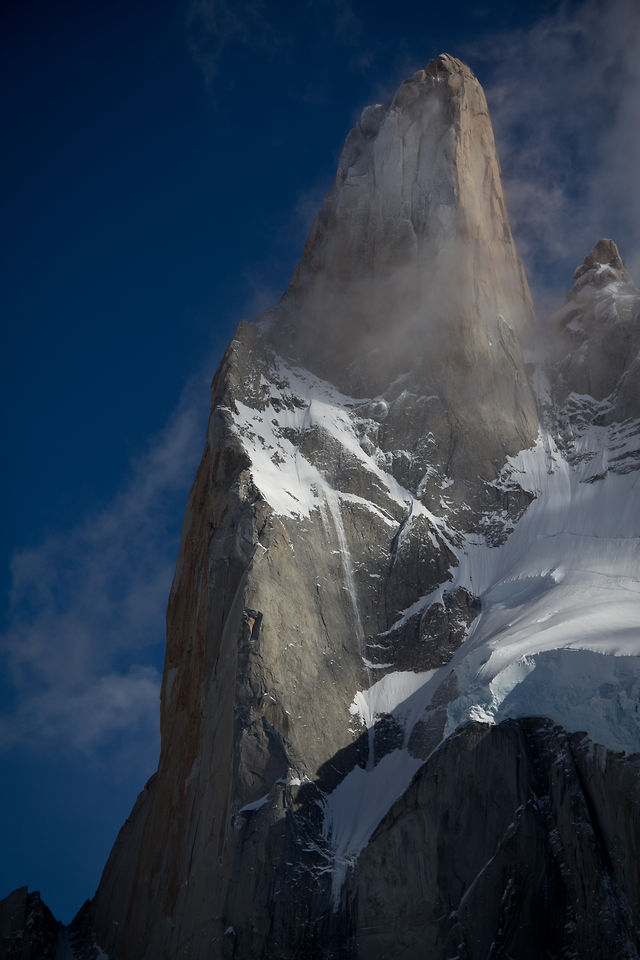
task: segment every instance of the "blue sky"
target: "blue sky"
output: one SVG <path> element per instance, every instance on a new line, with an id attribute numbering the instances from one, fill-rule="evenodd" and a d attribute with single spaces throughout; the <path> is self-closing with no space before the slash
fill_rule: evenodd
<path id="1" fill-rule="evenodd" d="M 158 695 L 164 644 L 164 614 L 187 492 L 203 445 L 210 379 L 237 323 L 275 302 L 286 287 L 314 214 L 330 187 L 342 142 L 364 105 L 387 100 L 402 79 L 444 50 L 468 61 L 486 87 L 496 133 L 514 231 L 542 313 L 570 283 L 571 271 L 600 236 L 614 236 L 636 277 L 640 278 L 639 8 L 635 0 L 529 3 L 523 12 L 510 2 L 386 4 L 353 0 L 304 0 L 298 3 L 216 0 L 50 4 L 36 1 L 6 5 L 2 34 L 2 202 L 3 430 L 2 623 L 0 627 L 1 896 L 22 883 L 39 890 L 59 918 L 68 921 L 95 888 L 115 835 L 158 759 Z"/>

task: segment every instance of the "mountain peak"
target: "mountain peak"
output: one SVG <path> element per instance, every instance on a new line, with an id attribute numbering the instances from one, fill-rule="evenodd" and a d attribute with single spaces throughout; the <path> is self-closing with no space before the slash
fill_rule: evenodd
<path id="1" fill-rule="evenodd" d="M 574 271 L 573 278 L 575 282 L 568 296 L 570 300 L 586 288 L 602 288 L 612 283 L 631 283 L 631 279 L 626 269 L 616 244 L 612 239 L 603 238 L 598 241 L 587 255 L 582 264 Z"/>
<path id="2" fill-rule="evenodd" d="M 417 94 L 427 94 L 434 86 L 444 92 L 445 97 L 458 97 L 466 95 L 484 100 L 482 89 L 477 79 L 469 67 L 460 60 L 448 54 L 444 53 L 428 62 L 425 68 L 419 70 L 403 81 L 392 102 L 392 109 L 403 109 L 414 100 Z M 486 103 L 480 112 L 486 113 Z"/>
<path id="3" fill-rule="evenodd" d="M 390 104 L 367 107 L 346 139 L 333 188 L 316 219 L 287 294 L 271 316 L 277 348 L 349 392 L 365 396 L 375 395 L 401 374 L 427 362 L 433 370 L 449 370 L 447 354 L 455 346 L 457 370 L 465 381 L 469 370 L 494 367 L 494 344 L 502 341 L 496 325 L 521 333 L 534 327 L 529 289 L 510 232 L 491 123 L 483 90 L 468 66 L 445 52 L 402 83 Z M 434 385 L 434 391 L 457 392 L 457 374 L 444 385 Z M 529 397 L 522 405 L 532 412 Z"/>
<path id="4" fill-rule="evenodd" d="M 558 394 L 561 398 L 569 393 L 592 395 L 598 401 L 608 398 L 611 416 L 637 417 L 640 411 L 637 388 L 638 352 L 640 348 L 640 293 L 627 271 L 616 244 L 612 239 L 603 238 L 597 242 L 573 275 L 574 283 L 567 295 L 565 304 L 548 319 L 554 345 Z"/>
<path id="5" fill-rule="evenodd" d="M 416 78 L 425 79 L 428 77 L 441 78 L 458 74 L 475 79 L 474 74 L 467 65 L 457 58 L 446 53 L 442 53 L 437 57 L 429 61 L 424 69 L 417 72 L 412 79 L 404 82 L 409 82 Z"/>
<path id="6" fill-rule="evenodd" d="M 621 267 L 622 263 L 616 243 L 611 239 L 602 238 L 596 243 L 587 258 L 592 258 L 602 264 L 614 264 Z"/>

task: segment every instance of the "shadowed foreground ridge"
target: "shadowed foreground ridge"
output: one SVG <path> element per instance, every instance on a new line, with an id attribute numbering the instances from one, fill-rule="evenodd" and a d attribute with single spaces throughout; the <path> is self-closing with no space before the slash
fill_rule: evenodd
<path id="1" fill-rule="evenodd" d="M 215 376 L 205 450 L 188 503 L 168 610 L 159 765 L 118 836 L 95 897 L 78 916 L 69 956 L 137 960 L 233 960 L 480 958 L 637 958 L 640 941 L 640 762 L 639 413 L 640 298 L 612 241 L 599 241 L 578 270 L 566 303 L 552 318 L 553 348 L 541 363 L 530 352 L 534 323 L 530 295 L 509 227 L 490 121 L 482 89 L 467 66 L 443 54 L 402 84 L 390 105 L 368 107 L 346 141 L 334 186 L 316 219 L 288 292 L 255 324 L 241 324 Z"/>

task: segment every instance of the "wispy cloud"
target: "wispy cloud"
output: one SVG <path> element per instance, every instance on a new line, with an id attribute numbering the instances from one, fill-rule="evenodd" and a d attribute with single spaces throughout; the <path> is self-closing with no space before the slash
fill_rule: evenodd
<path id="1" fill-rule="evenodd" d="M 264 0 L 245 0 L 236 4 L 230 0 L 191 0 L 187 15 L 187 34 L 190 51 L 201 70 L 207 87 L 211 88 L 220 70 L 221 60 L 226 50 L 235 44 L 258 50 L 275 52 L 279 45 L 278 35 L 268 16 Z"/>
<path id="2" fill-rule="evenodd" d="M 334 40 L 338 43 L 347 46 L 357 47 L 362 39 L 363 27 L 361 19 L 357 16 L 351 3 L 347 0 L 315 0 L 321 10 L 326 10 L 332 23 Z"/>
<path id="3" fill-rule="evenodd" d="M 282 70 L 283 64 L 292 65 L 303 31 L 310 63 L 317 62 L 318 54 L 340 46 L 348 52 L 348 63 L 356 73 L 367 68 L 373 57 L 363 23 L 349 0 L 304 0 L 294 7 L 281 7 L 258 0 L 191 0 L 186 14 L 187 42 L 193 58 L 200 68 L 209 93 L 214 93 L 215 83 L 223 72 L 223 61 L 227 51 L 252 51 L 260 65 L 255 69 L 258 76 L 266 64 L 277 64 L 277 69 Z M 311 74 L 302 86 L 297 72 L 292 78 L 304 102 L 325 103 L 325 93 L 321 76 Z M 231 70 L 226 77 L 234 77 Z"/>
<path id="4" fill-rule="evenodd" d="M 164 645 L 164 615 L 175 558 L 180 513 L 202 446 L 208 394 L 206 379 L 200 374 L 191 379 L 166 426 L 131 467 L 130 474 L 119 493 L 104 508 L 87 517 L 73 529 L 56 533 L 36 548 L 16 553 L 12 563 L 12 584 L 8 630 L 0 638 L 0 652 L 7 667 L 2 671 L 10 684 L 14 707 L 0 715 L 0 746 L 36 744 L 74 750 L 88 756 L 105 747 L 111 749 L 120 734 L 138 742 L 139 749 L 153 764 L 158 745 L 159 666 Z"/>
<path id="5" fill-rule="evenodd" d="M 580 3 L 559 3 L 552 13 L 529 28 L 495 34 L 482 48 L 465 51 L 485 84 L 503 170 L 511 220 L 518 245 L 539 300 L 556 294 L 556 286 L 568 286 L 571 269 L 601 236 L 614 236 L 633 270 L 640 267 L 640 198 L 637 187 L 637 172 L 640 166 L 640 7 L 635 0 L 588 0 Z"/>

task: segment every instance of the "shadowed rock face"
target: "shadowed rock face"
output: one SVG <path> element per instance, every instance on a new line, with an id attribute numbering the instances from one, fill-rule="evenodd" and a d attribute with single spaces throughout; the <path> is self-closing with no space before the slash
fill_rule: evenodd
<path id="1" fill-rule="evenodd" d="M 167 647 L 162 690 L 160 761 L 114 845 L 94 901 L 79 914 L 74 935 L 92 950 L 93 935 L 112 960 L 253 960 L 417 958 L 600 957 L 607 942 L 624 958 L 637 956 L 632 918 L 638 910 L 637 765 L 536 720 L 451 727 L 450 707 L 465 700 L 461 684 L 482 674 L 489 657 L 463 660 L 482 609 L 475 567 L 466 580 L 457 576 L 478 544 L 487 567 L 540 492 L 508 458 L 535 443 L 540 427 L 518 340 L 532 320 L 529 293 L 509 230 L 484 94 L 467 66 L 444 54 L 402 85 L 390 106 L 368 108 L 346 141 L 335 185 L 312 230 L 289 291 L 273 311 L 256 324 L 241 324 L 215 376 L 205 450 L 188 502 L 167 614 Z M 484 593 L 514 621 L 525 598 L 556 586 L 551 570 L 521 579 L 507 569 L 504 595 L 487 583 Z M 576 284 L 602 277 L 602 266 L 627 285 L 615 244 L 600 242 Z M 565 467 L 553 438 L 547 438 L 544 478 Z M 554 389 L 561 392 L 580 371 L 560 359 Z M 378 784 L 376 790 L 348 793 L 358 783 Z M 529 921 L 540 912 L 546 918 L 536 933 Z M 574 329 L 559 319 L 560 337 Z"/>
<path id="2" fill-rule="evenodd" d="M 637 958 L 639 939 L 637 924 L 640 906 L 637 811 L 640 800 L 640 757 L 629 760 L 593 746 L 581 735 L 568 736 L 547 720 L 507 721 L 495 728 L 472 724 L 451 737 L 417 774 L 410 788 L 392 808 L 361 855 L 351 881 L 351 908 L 356 918 L 356 956 L 369 960 L 460 957 L 466 960 L 516 957 L 520 960 L 537 960 L 543 956 Z"/>
<path id="3" fill-rule="evenodd" d="M 550 318 L 550 326 L 555 342 L 555 359 L 554 376 L 557 396 L 561 402 L 571 393 L 591 395 L 595 400 L 608 402 L 607 418 L 610 422 L 640 415 L 640 292 L 631 280 L 613 240 L 601 239 L 574 273 L 574 285 L 567 295 L 565 305 Z"/>
<path id="4" fill-rule="evenodd" d="M 4 960 L 55 960 L 58 937 L 60 926 L 42 901 L 38 892 L 29 893 L 27 887 L 21 887 L 0 902 L 0 957 Z"/>

